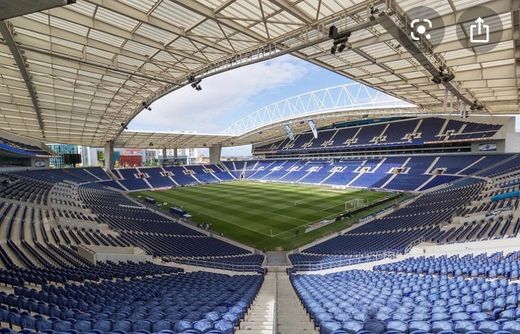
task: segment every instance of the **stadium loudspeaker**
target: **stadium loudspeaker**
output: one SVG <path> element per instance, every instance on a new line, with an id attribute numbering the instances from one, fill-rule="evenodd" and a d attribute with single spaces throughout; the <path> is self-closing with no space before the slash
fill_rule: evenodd
<path id="1" fill-rule="evenodd" d="M 287 136 L 291 141 L 294 140 L 294 136 L 291 128 L 289 123 L 284 123 L 286 124 L 283 124 L 284 129 L 287 135 Z"/>
<path id="2" fill-rule="evenodd" d="M 315 139 L 319 138 L 318 137 L 318 134 L 315 122 L 312 120 L 308 120 L 308 122 L 307 122 L 309 127 L 312 132 Z"/>

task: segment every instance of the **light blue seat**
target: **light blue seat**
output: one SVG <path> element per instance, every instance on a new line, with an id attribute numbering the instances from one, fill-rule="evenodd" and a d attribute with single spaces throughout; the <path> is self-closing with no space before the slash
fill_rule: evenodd
<path id="1" fill-rule="evenodd" d="M 212 329 L 212 322 L 206 319 L 202 319 L 193 323 L 193 328 L 201 332 L 201 333 L 205 333 L 210 330 Z"/>
<path id="2" fill-rule="evenodd" d="M 233 324 L 231 321 L 222 319 L 217 321 L 213 324 L 214 329 L 220 330 L 221 331 L 225 334 L 232 334 L 234 329 Z"/>
<path id="3" fill-rule="evenodd" d="M 404 321 L 396 320 L 390 320 L 389 322 L 388 320 L 386 327 L 387 331 L 395 331 L 404 333 L 408 330 L 408 326 L 407 325 Z"/>
<path id="4" fill-rule="evenodd" d="M 346 331 L 351 334 L 354 334 L 362 330 L 364 327 L 363 323 L 359 321 L 355 320 L 349 320 L 342 323 L 342 328 Z"/>
<path id="5" fill-rule="evenodd" d="M 440 321 L 433 321 L 431 325 L 431 329 L 433 333 L 436 333 L 448 331 L 452 331 L 452 321 L 442 320 Z"/>
<path id="6" fill-rule="evenodd" d="M 500 325 L 497 322 L 493 321 L 480 321 L 482 322 L 478 323 L 477 329 L 482 332 L 488 334 L 493 333 L 499 330 L 500 329 Z"/>
<path id="7" fill-rule="evenodd" d="M 321 334 L 331 334 L 335 331 L 341 329 L 342 325 L 341 322 L 333 320 L 325 320 L 321 323 L 320 328 L 320 330 Z"/>
<path id="8" fill-rule="evenodd" d="M 454 322 L 453 329 L 456 333 L 465 333 L 476 330 L 476 326 L 474 322 L 467 320 L 460 320 Z"/>
<path id="9" fill-rule="evenodd" d="M 192 324 L 190 321 L 186 320 L 180 320 L 174 323 L 173 330 L 177 332 L 181 332 L 186 330 L 192 328 Z"/>
<path id="10" fill-rule="evenodd" d="M 420 331 L 429 332 L 431 329 L 429 322 L 425 321 L 410 321 L 408 324 L 408 330 L 411 332 Z"/>
<path id="11" fill-rule="evenodd" d="M 501 330 L 507 331 L 511 333 L 512 334 L 520 334 L 520 321 L 513 320 L 511 321 L 507 321 L 502 324 L 502 326 Z"/>

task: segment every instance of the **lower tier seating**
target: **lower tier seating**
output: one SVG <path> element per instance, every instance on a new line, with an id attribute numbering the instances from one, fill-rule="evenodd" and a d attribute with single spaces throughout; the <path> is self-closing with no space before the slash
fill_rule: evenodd
<path id="1" fill-rule="evenodd" d="M 232 276 L 203 272 L 170 274 L 162 276 L 111 280 L 94 283 L 86 282 L 82 285 L 67 284 L 63 286 L 45 285 L 41 291 L 22 287 L 16 288 L 14 294 L 0 293 L 0 318 L 2 322 L 41 332 L 82 333 L 93 330 L 97 333 L 115 331 L 119 333 L 135 332 L 146 333 L 164 331 L 172 331 L 176 333 L 202 333 L 231 334 L 249 308 L 263 281 L 263 275 L 240 275 Z"/>
<path id="2" fill-rule="evenodd" d="M 519 333 L 520 329 L 518 295 L 519 291 L 517 283 L 508 283 L 506 279 L 489 281 L 482 278 L 466 279 L 462 277 L 452 278 L 443 275 L 439 276 L 371 271 L 354 270 L 324 275 L 291 275 L 291 281 L 301 301 L 316 325 L 320 327 L 320 334 L 389 333 L 440 333 L 444 334 L 461 333 Z"/>
<path id="3" fill-rule="evenodd" d="M 457 255 L 449 256 L 412 257 L 402 261 L 375 266 L 374 270 L 393 272 L 446 275 L 470 277 L 503 278 L 514 280 L 519 279 L 520 257 L 520 252 L 514 252 L 507 254 L 499 252 L 489 255 L 485 253 L 474 256 L 473 254 L 462 256 Z"/>

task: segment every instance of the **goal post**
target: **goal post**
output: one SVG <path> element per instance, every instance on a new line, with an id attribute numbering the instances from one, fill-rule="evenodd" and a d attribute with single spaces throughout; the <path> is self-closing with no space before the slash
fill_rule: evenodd
<path id="1" fill-rule="evenodd" d="M 349 212 L 347 211 L 355 210 L 365 205 L 365 201 L 363 199 L 357 198 L 345 202 L 344 205 L 344 212 Z"/>

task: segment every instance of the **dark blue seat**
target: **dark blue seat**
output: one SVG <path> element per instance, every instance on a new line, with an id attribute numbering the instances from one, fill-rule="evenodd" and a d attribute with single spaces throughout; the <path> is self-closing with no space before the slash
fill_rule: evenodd
<path id="1" fill-rule="evenodd" d="M 56 331 L 63 332 L 68 331 L 72 329 L 72 324 L 70 321 L 58 320 L 53 323 L 53 329 Z"/>
<path id="2" fill-rule="evenodd" d="M 102 319 L 98 320 L 94 323 L 93 328 L 99 330 L 103 332 L 110 332 L 112 329 L 112 321 L 110 320 L 109 320 Z"/>
<path id="3" fill-rule="evenodd" d="M 77 330 L 81 332 L 85 332 L 88 331 L 92 329 L 92 325 L 91 321 L 87 320 L 78 320 L 74 322 L 73 327 L 76 331 Z"/>
<path id="4" fill-rule="evenodd" d="M 132 327 L 134 331 L 149 331 L 149 333 L 152 329 L 152 325 L 151 321 L 142 319 L 144 320 L 138 320 L 133 323 Z"/>
<path id="5" fill-rule="evenodd" d="M 128 320 L 119 320 L 115 322 L 113 326 L 113 330 L 119 330 L 124 332 L 128 332 L 132 331 L 132 323 Z"/>
<path id="6" fill-rule="evenodd" d="M 157 320 L 159 321 L 155 321 L 152 326 L 152 330 L 153 332 L 157 332 L 171 330 L 172 326 L 172 324 L 170 321 L 166 320 Z"/>
<path id="7" fill-rule="evenodd" d="M 36 329 L 36 321 L 37 319 L 26 312 L 22 312 L 21 317 L 21 327 L 24 328 Z"/>

